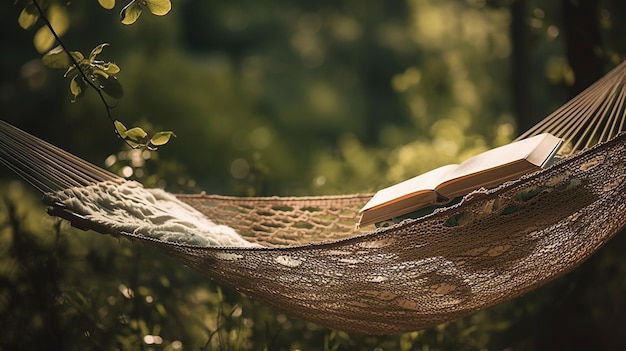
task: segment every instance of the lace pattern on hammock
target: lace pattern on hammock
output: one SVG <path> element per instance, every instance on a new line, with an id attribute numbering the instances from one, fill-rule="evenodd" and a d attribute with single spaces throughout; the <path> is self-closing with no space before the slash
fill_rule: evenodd
<path id="1" fill-rule="evenodd" d="M 342 330 L 362 333 L 389 334 L 421 329 L 466 315 L 520 295 L 574 268 L 597 250 L 626 224 L 626 136 L 622 135 L 614 140 L 577 154 L 545 170 L 504 185 L 495 190 L 473 192 L 457 205 L 417 220 L 411 220 L 373 232 L 311 244 L 310 239 L 333 235 L 321 226 L 309 229 L 306 240 L 296 231 L 292 242 L 306 245 L 268 248 L 260 247 L 202 247 L 165 241 L 135 232 L 125 232 L 122 227 L 91 225 L 114 235 L 120 235 L 159 249 L 211 278 L 290 315 Z M 306 211 L 309 206 L 332 209 L 348 208 L 366 200 L 361 196 L 310 198 L 239 199 L 225 197 L 181 196 L 181 200 L 193 198 L 190 204 L 208 215 L 216 206 L 226 213 L 248 208 L 248 221 L 258 215 L 253 209 L 270 205 L 277 211 L 289 207 Z M 234 228 L 241 222 L 237 216 L 221 216 L 220 221 Z M 310 211 L 318 215 L 326 211 Z"/>
<path id="2" fill-rule="evenodd" d="M 260 237 L 256 242 L 268 247 L 209 247 L 177 243 L 89 220 L 59 202 L 51 201 L 52 213 L 74 220 L 85 227 L 128 238 L 159 249 L 212 278 L 290 315 L 342 330 L 375 334 L 389 334 L 416 330 L 454 319 L 518 296 L 574 268 L 591 255 L 626 225 L 626 138 L 624 134 L 612 139 L 624 126 L 624 86 L 625 62 L 584 93 L 593 98 L 571 100 L 564 109 L 539 124 L 557 136 L 585 139 L 578 131 L 589 130 L 594 133 L 583 145 L 590 145 L 597 141 L 612 140 L 591 148 L 573 146 L 572 150 L 585 149 L 546 169 L 488 191 L 478 191 L 466 196 L 461 203 L 418 219 L 413 219 L 369 233 L 353 233 L 351 216 L 367 198 L 361 195 L 317 198 L 240 199 L 215 196 L 182 196 L 178 197 L 214 220 L 216 225 L 228 225 L 247 238 Z M 0 122 L 0 160 L 42 191 L 55 191 L 113 180 L 117 177 L 38 139 Z M 595 115 L 609 116 L 608 129 L 600 129 L 595 123 Z M 568 111 L 574 111 L 574 124 L 564 121 L 552 124 Z M 574 134 L 557 132 L 560 125 L 574 126 Z M 608 104 L 593 102 L 611 100 Z"/>
<path id="3" fill-rule="evenodd" d="M 343 239 L 368 232 L 366 228 L 357 229 L 355 225 L 359 209 L 368 201 L 371 195 L 356 195 L 301 197 L 266 197 L 246 198 L 210 195 L 190 195 L 182 194 L 176 196 L 180 200 L 192 206 L 217 223 L 228 225 L 232 227 L 247 240 L 268 247 L 293 246 Z"/>
<path id="4" fill-rule="evenodd" d="M 389 334 L 421 329 L 457 318 L 515 297 L 573 269 L 596 251 L 626 224 L 626 135 L 574 156 L 552 167 L 489 191 L 471 193 L 458 205 L 417 220 L 408 220 L 396 225 L 347 239 L 294 247 L 254 249 L 223 249 L 174 246 L 140 238 L 141 242 L 157 247 L 210 277 L 290 315 L 342 330 L 362 333 Z M 211 198 L 209 208 L 231 206 L 227 199 Z M 346 199 L 337 199 L 331 206 L 339 208 Z"/>

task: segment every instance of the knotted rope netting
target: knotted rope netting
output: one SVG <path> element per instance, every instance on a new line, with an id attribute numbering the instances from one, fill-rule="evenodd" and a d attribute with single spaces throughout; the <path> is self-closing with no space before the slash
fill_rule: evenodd
<path id="1" fill-rule="evenodd" d="M 0 121 L 0 161 L 42 191 L 50 214 L 69 219 L 76 227 L 124 237 L 158 249 L 211 278 L 290 315 L 342 330 L 375 334 L 390 334 L 421 329 L 460 317 L 521 295 L 577 267 L 626 225 L 626 135 L 618 134 L 624 127 L 624 80 L 626 67 L 623 63 L 577 98 L 581 101 L 594 96 L 591 103 L 566 119 L 578 126 L 567 133 L 558 133 L 564 121 L 553 130 L 544 123 L 524 136 L 547 131 L 564 138 L 569 146 L 563 153 L 567 157 L 548 168 L 490 190 L 480 189 L 469 194 L 458 204 L 437 210 L 429 215 L 380 229 L 355 228 L 358 212 L 371 195 L 245 198 L 210 195 L 172 195 L 157 189 L 144 189 L 140 184 L 120 178 L 6 123 Z M 609 129 L 598 128 L 591 116 L 608 114 Z M 562 113 L 555 113 L 546 119 L 559 120 Z"/>

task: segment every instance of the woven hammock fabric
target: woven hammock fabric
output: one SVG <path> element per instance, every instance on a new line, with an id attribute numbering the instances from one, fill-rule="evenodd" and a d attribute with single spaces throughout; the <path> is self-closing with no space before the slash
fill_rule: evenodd
<path id="1" fill-rule="evenodd" d="M 181 200 L 190 204 L 218 222 L 245 231 L 249 221 L 259 221 L 258 209 L 275 208 L 274 213 L 268 215 L 273 223 L 295 224 L 301 221 L 317 222 L 321 225 L 303 235 L 297 231 L 275 230 L 280 240 L 272 240 L 263 227 L 260 244 L 310 243 L 300 246 L 261 248 L 202 248 L 180 245 L 119 233 L 160 249 L 211 278 L 290 315 L 345 331 L 373 334 L 392 334 L 421 329 L 460 317 L 521 295 L 573 269 L 595 252 L 626 224 L 626 136 L 622 135 L 616 139 L 593 148 L 545 170 L 504 185 L 493 191 L 476 192 L 467 196 L 462 203 L 419 220 L 408 220 L 398 225 L 343 240 L 319 243 L 337 228 L 346 238 L 345 224 L 327 221 L 337 211 L 356 210 L 366 200 L 361 196 L 311 198 L 303 200 L 274 198 L 248 199 L 208 196 L 178 196 Z M 538 192 L 532 199 L 522 201 L 520 194 Z"/>
<path id="2" fill-rule="evenodd" d="M 458 318 L 521 295 L 575 268 L 626 226 L 626 135 L 624 129 L 626 90 L 626 63 L 622 63 L 605 77 L 527 133 L 552 132 L 568 141 L 567 157 L 546 169 L 530 174 L 491 190 L 481 189 L 467 195 L 459 204 L 439 209 L 427 216 L 376 230 L 356 229 L 358 211 L 372 195 L 247 198 L 199 195 L 169 195 L 144 189 L 20 130 L 0 121 L 0 161 L 45 194 L 44 201 L 50 206 L 49 213 L 70 220 L 74 226 L 120 236 L 158 249 L 215 280 L 289 315 L 341 330 L 370 334 L 393 334 L 421 329 Z M 195 222 L 208 224 L 208 243 L 224 243 L 211 237 L 218 230 L 228 243 L 241 241 L 241 245 L 227 247 L 191 245 L 163 238 L 163 232 L 172 237 L 171 228 L 182 228 L 193 235 Z M 184 201 L 185 212 L 182 217 L 148 208 L 159 201 Z M 148 209 L 122 209 L 115 206 L 143 192 L 150 196 L 141 200 Z M 132 222 L 145 227 L 142 215 L 148 213 L 157 227 L 127 229 Z M 79 197 L 83 194 L 98 194 L 104 209 Z M 90 207 L 103 213 L 95 217 L 84 211 Z M 133 221 L 124 221 L 124 215 L 134 216 Z"/>
<path id="3" fill-rule="evenodd" d="M 393 334 L 421 329 L 455 319 L 521 295 L 577 267 L 626 225 L 626 133 L 570 157 L 548 168 L 491 190 L 479 190 L 468 195 L 457 205 L 439 210 L 428 216 L 369 232 L 357 232 L 354 226 L 358 210 L 370 197 L 366 195 L 315 197 L 290 197 L 246 198 L 199 195 L 177 195 L 178 199 L 194 207 L 216 223 L 232 227 L 248 241 L 264 247 L 204 247 L 173 243 L 91 222 L 71 208 L 58 205 L 50 194 L 45 198 L 52 207 L 50 213 L 70 220 L 76 226 L 125 237 L 160 250 L 213 279 L 290 315 L 341 330 L 371 334 Z"/>

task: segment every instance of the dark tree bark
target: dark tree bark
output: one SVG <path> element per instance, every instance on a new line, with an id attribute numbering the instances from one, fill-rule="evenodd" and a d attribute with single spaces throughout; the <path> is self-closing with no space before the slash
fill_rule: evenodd
<path id="1" fill-rule="evenodd" d="M 529 47 L 530 36 L 527 23 L 529 6 L 527 0 L 517 0 L 512 3 L 511 8 L 511 14 L 512 18 L 511 25 L 512 59 L 511 69 L 512 73 L 511 87 L 513 108 L 513 112 L 517 125 L 520 134 L 530 128 L 537 122 L 536 118 L 537 114 L 533 107 L 535 106 L 531 92 L 530 60 Z"/>
<path id="2" fill-rule="evenodd" d="M 604 72 L 602 59 L 598 55 L 599 50 L 602 46 L 599 24 L 599 4 L 598 0 L 563 0 L 563 28 L 566 44 L 567 58 L 575 76 L 575 83 L 567 89 L 571 98 L 576 95 L 601 77 Z"/>

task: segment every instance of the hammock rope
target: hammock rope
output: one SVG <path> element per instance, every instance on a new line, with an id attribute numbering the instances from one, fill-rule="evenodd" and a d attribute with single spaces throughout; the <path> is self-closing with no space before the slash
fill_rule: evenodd
<path id="1" fill-rule="evenodd" d="M 490 190 L 480 189 L 464 197 L 461 203 L 437 210 L 430 215 L 372 231 L 355 228 L 358 211 L 371 195 L 242 198 L 212 195 L 177 195 L 172 200 L 136 185 L 130 194 L 119 189 L 128 182 L 83 160 L 0 121 L 0 160 L 45 194 L 44 202 L 50 206 L 49 213 L 70 220 L 74 226 L 123 237 L 158 249 L 215 280 L 289 315 L 341 330 L 371 334 L 393 334 L 421 329 L 461 317 L 523 294 L 575 268 L 626 226 L 626 133 L 618 134 L 624 129 L 624 74 L 626 66 L 622 64 L 605 77 L 541 122 L 526 135 L 548 131 L 567 140 L 571 145 L 565 158 L 548 168 Z M 147 201 L 162 209 L 179 201 L 201 213 L 214 224 L 231 228 L 245 240 L 244 244 L 225 247 L 190 244 L 184 240 L 173 242 L 150 231 L 143 232 L 112 224 L 86 210 L 100 204 L 76 195 L 84 192 L 113 203 L 125 204 L 128 198 L 148 194 L 159 199 Z M 187 219 L 190 214 L 154 216 L 155 226 Z M 141 218 L 144 212 L 130 208 L 123 215 Z"/>
<path id="2" fill-rule="evenodd" d="M 625 129 L 626 117 L 626 107 L 624 103 L 626 99 L 626 60 L 596 82 L 524 133 L 519 136 L 516 141 L 546 132 L 562 138 L 564 142 L 559 154 L 567 156 L 596 144 L 610 140 Z"/>

